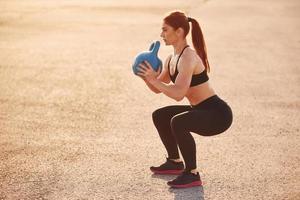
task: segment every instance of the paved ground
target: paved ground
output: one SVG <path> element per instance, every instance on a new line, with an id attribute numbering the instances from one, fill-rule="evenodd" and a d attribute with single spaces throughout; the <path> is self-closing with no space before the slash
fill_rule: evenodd
<path id="1" fill-rule="evenodd" d="M 126 0 L 121 3 L 116 0 L 106 1 L 73 1 L 1 0 L 0 6 L 0 199 L 147 199 L 155 200 L 180 199 L 232 200 L 247 199 L 286 199 L 293 200 L 300 199 L 300 124 L 300 65 L 300 38 L 300 2 L 296 0 L 257 0 L 195 1 L 157 1 L 145 2 Z M 152 94 L 139 79 L 132 75 L 131 64 L 136 53 L 147 48 L 150 42 L 159 38 L 161 20 L 165 12 L 180 8 L 199 20 L 206 38 L 212 71 L 210 75 L 211 81 L 218 94 L 230 104 L 234 112 L 234 124 L 226 133 L 215 137 L 194 136 L 197 144 L 197 162 L 204 183 L 204 187 L 180 190 L 169 189 L 165 182 L 173 176 L 151 176 L 148 167 L 163 162 L 165 153 L 151 120 L 151 112 L 159 107 L 177 103 L 165 96 Z M 161 47 L 160 55 L 163 59 L 173 50 L 168 47 Z"/>

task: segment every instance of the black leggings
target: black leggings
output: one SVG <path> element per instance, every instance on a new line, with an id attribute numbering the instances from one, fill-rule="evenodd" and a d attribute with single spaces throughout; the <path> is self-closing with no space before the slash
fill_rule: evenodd
<path id="1" fill-rule="evenodd" d="M 215 96 L 210 97 L 197 105 L 193 106 L 187 105 L 178 105 L 163 107 L 153 112 L 152 116 L 154 124 L 156 127 L 170 159 L 175 159 L 179 158 L 178 145 L 182 155 L 186 166 L 186 170 L 196 169 L 196 148 L 194 139 L 190 132 L 193 132 L 203 136 L 211 136 L 219 134 L 223 132 L 229 128 L 232 122 L 232 112 L 229 106 L 221 99 L 216 94 Z"/>

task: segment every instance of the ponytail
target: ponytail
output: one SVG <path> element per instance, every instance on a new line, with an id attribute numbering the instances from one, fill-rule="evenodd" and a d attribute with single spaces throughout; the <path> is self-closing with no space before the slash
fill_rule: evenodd
<path id="1" fill-rule="evenodd" d="M 192 26 L 191 35 L 192 33 L 192 40 L 194 48 L 201 59 L 208 73 L 210 70 L 210 68 L 207 56 L 207 51 L 203 35 L 202 31 L 199 24 L 195 19 L 188 17 L 188 22 L 191 22 Z"/>

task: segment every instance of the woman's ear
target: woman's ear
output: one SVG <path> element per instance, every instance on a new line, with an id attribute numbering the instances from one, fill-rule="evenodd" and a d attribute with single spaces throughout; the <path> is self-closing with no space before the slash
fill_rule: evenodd
<path id="1" fill-rule="evenodd" d="M 179 27 L 176 31 L 176 35 L 180 37 L 184 37 L 184 32 L 183 28 Z"/>

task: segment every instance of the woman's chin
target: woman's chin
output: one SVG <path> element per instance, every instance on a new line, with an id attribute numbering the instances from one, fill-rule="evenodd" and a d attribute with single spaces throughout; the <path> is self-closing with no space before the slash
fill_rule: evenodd
<path id="1" fill-rule="evenodd" d="M 166 46 L 171 45 L 166 41 L 164 41 L 164 42 Z"/>

